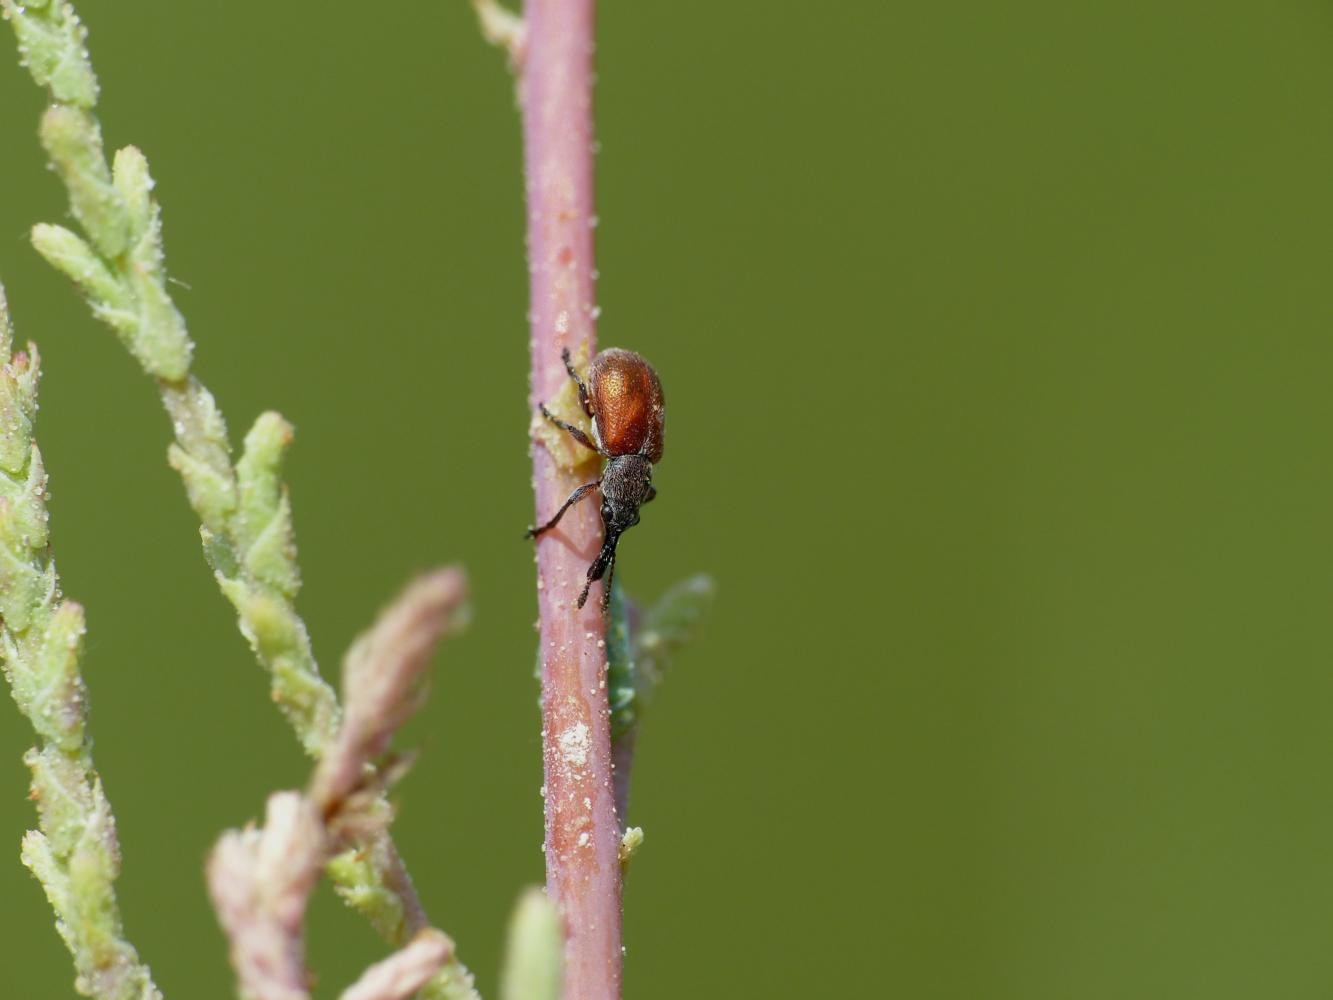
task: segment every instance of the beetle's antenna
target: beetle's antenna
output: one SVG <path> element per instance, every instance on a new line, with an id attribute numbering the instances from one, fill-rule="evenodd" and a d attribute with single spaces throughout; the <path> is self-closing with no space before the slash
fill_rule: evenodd
<path id="1" fill-rule="evenodd" d="M 586 602 L 592 583 L 603 578 L 609 569 L 613 572 L 614 564 L 619 533 L 612 534 L 608 531 L 602 547 L 595 559 L 588 569 L 586 582 L 577 602 L 577 607 L 581 609 Z M 607 604 L 610 587 L 610 578 L 608 577 L 605 585 L 603 599 L 603 608 Z"/>
<path id="2" fill-rule="evenodd" d="M 607 568 L 607 573 L 605 579 L 602 600 L 602 610 L 605 612 L 609 607 L 612 591 L 612 585 L 614 573 L 614 568 L 616 560 L 616 553 L 614 547 Z"/>

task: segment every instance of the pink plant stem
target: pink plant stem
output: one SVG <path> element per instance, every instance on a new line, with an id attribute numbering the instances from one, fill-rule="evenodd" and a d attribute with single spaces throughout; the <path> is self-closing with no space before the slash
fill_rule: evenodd
<path id="1" fill-rule="evenodd" d="M 620 833 L 613 790 L 604 636 L 600 587 L 595 585 L 583 610 L 574 605 L 602 536 L 597 504 L 586 501 L 575 506 L 538 545 L 545 796 L 545 848 L 548 892 L 561 908 L 566 924 L 565 997 L 569 1000 L 619 1000 L 621 972 L 621 880 L 618 852 Z M 560 349 L 595 351 L 592 112 L 594 0 L 525 0 L 526 34 L 520 81 L 524 132 L 531 290 L 532 407 L 555 396 L 567 379 Z M 588 476 L 560 469 L 542 446 L 533 445 L 537 524 L 545 522 Z"/>

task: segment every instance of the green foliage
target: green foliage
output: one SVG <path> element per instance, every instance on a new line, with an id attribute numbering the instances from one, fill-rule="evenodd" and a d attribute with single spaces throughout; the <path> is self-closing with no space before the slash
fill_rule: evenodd
<path id="1" fill-rule="evenodd" d="M 63 0 L 27 0 L 22 4 L 4 0 L 0 7 L 12 23 L 17 37 L 21 61 L 39 85 L 49 89 L 55 101 L 86 109 L 95 106 L 98 96 L 98 85 L 86 52 L 86 30 L 71 5 Z"/>
<path id="2" fill-rule="evenodd" d="M 177 439 L 168 450 L 169 461 L 181 476 L 190 502 L 201 521 L 205 553 L 223 592 L 237 609 L 241 630 L 272 677 L 273 695 L 308 752 L 317 756 L 336 730 L 339 715 L 335 692 L 320 676 L 305 627 L 292 603 L 300 586 L 289 500 L 279 478 L 280 457 L 292 440 L 292 428 L 277 414 L 263 414 L 247 436 L 243 456 L 233 469 L 225 421 L 209 390 L 189 372 L 194 346 L 166 287 L 160 209 L 151 196 L 153 182 L 145 156 L 132 146 L 118 151 L 110 168 L 103 150 L 100 128 L 91 111 L 97 93 L 74 9 L 66 2 L 23 7 L 1 0 L 23 48 L 26 39 L 41 39 L 24 57 L 37 82 L 50 87 L 54 104 L 42 116 L 42 142 L 69 194 L 72 213 L 84 229 L 84 236 L 55 225 L 37 225 L 32 233 L 35 248 L 78 285 L 96 316 L 108 324 L 147 373 L 156 378 Z M 66 101 L 43 68 L 77 63 L 94 85 L 76 101 Z"/>
<path id="3" fill-rule="evenodd" d="M 57 103 L 48 109 L 41 120 L 40 139 L 69 194 L 72 213 L 89 235 L 100 254 L 113 259 L 124 250 L 129 239 L 129 219 L 127 209 L 112 178 L 104 153 L 100 126 L 87 110 Z"/>
<path id="4" fill-rule="evenodd" d="M 707 575 L 697 575 L 674 585 L 647 611 L 640 614 L 637 621 L 619 585 L 614 585 L 606 636 L 612 741 L 616 742 L 625 738 L 638 724 L 671 660 L 693 637 L 712 604 L 716 586 Z"/>
<path id="5" fill-rule="evenodd" d="M 92 759 L 87 726 L 87 695 L 79 667 L 85 629 L 83 608 L 61 597 L 47 532 L 46 477 L 33 433 L 40 362 L 34 345 L 16 354 L 4 294 L 0 288 L 0 615 L 0 658 L 16 704 L 32 725 L 40 742 L 23 757 L 32 774 L 31 794 L 39 813 L 39 829 L 25 834 L 20 858 L 39 880 L 56 915 L 58 930 L 75 961 L 77 991 L 100 1000 L 161 1000 L 150 974 L 124 936 L 114 891 L 120 860 L 113 816 Z"/>
<path id="6" fill-rule="evenodd" d="M 396 940 L 405 936 L 406 925 L 404 908 L 401 898 L 385 885 L 378 868 L 372 862 L 369 850 L 362 848 L 352 848 L 334 857 L 328 862 L 326 869 L 337 891 L 347 904 L 367 918 L 381 936 L 388 940 Z"/>
<path id="7" fill-rule="evenodd" d="M 647 704 L 674 656 L 693 639 L 712 605 L 717 587 L 709 575 L 700 574 L 675 584 L 644 614 L 632 637 L 632 656 L 635 666 L 634 681 L 637 699 L 642 706 Z"/>
<path id="8" fill-rule="evenodd" d="M 114 170 L 107 167 L 99 126 L 89 111 L 57 104 L 44 113 L 40 134 L 45 148 L 70 197 L 71 211 L 86 232 L 88 241 L 61 226 L 39 225 L 33 229 L 33 245 L 54 266 L 80 286 L 95 315 L 110 326 L 148 374 L 174 383 L 186 378 L 193 350 L 183 319 L 166 290 L 160 209 L 150 195 L 153 183 L 144 154 L 130 146 L 116 153 Z"/>
<path id="9" fill-rule="evenodd" d="M 622 739 L 637 724 L 639 707 L 636 695 L 635 677 L 636 672 L 631 649 L 627 602 L 620 583 L 613 583 L 605 639 L 607 646 L 608 695 L 612 742 Z"/>
<path id="10" fill-rule="evenodd" d="M 461 963 L 451 959 L 422 989 L 418 995 L 421 1000 L 478 1000 L 478 994 L 473 984 L 473 977 Z"/>
<path id="11" fill-rule="evenodd" d="M 501 989 L 501 1000 L 559 1000 L 562 994 L 564 937 L 562 923 L 558 909 L 540 889 L 533 888 L 526 891 L 520 899 L 511 918 Z"/>
<path id="12" fill-rule="evenodd" d="M 31 237 L 38 252 L 79 287 L 95 316 L 107 324 L 158 386 L 175 434 L 167 459 L 182 478 L 190 504 L 199 518 L 205 556 L 222 591 L 237 611 L 240 629 L 271 678 L 272 695 L 308 753 L 318 759 L 336 735 L 341 714 L 336 694 L 319 673 L 306 627 L 294 606 L 300 583 L 290 501 L 280 475 L 281 457 L 293 439 L 292 427 L 275 412 L 261 415 L 246 437 L 241 459 L 233 465 L 225 421 L 209 390 L 191 374 L 193 347 L 184 320 L 167 291 L 160 214 L 146 157 L 132 146 L 120 150 L 108 167 L 99 124 L 92 114 L 99 92 L 85 46 L 86 34 L 71 4 L 62 0 L 24 4 L 0 0 L 0 5 L 15 32 L 24 66 L 53 99 L 41 122 L 41 141 L 69 196 L 71 212 L 83 233 L 48 224 L 35 226 Z M 384 852 L 370 852 L 368 864 L 334 864 L 328 869 L 336 889 L 395 943 L 403 944 L 404 923 L 385 919 L 384 895 L 395 883 L 379 865 Z M 6 557 L 0 560 L 0 610 L 15 625 L 42 593 L 54 593 L 54 576 Z M 455 959 L 439 976 L 437 997 L 473 997 L 467 970 Z M 23 509 L 16 498 L 0 515 L 0 530 L 24 531 Z M 0 442 L 0 461 L 20 461 L 11 441 Z M 26 420 L 17 381 L 13 421 Z"/>

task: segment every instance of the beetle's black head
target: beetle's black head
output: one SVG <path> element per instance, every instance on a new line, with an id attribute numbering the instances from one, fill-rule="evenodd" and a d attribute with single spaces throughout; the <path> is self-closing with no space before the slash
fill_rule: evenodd
<path id="1" fill-rule="evenodd" d="M 614 539 L 626 530 L 639 522 L 639 508 L 656 494 L 651 481 L 651 462 L 644 455 L 630 454 L 612 457 L 604 470 L 601 488 L 602 499 L 601 510 L 607 543 L 614 545 Z"/>

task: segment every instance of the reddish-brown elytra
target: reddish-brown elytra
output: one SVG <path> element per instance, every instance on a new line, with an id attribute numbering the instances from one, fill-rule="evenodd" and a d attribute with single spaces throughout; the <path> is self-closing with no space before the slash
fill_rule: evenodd
<path id="1" fill-rule="evenodd" d="M 665 402 L 659 378 L 647 361 L 635 352 L 616 348 L 601 351 L 591 362 L 587 384 L 574 369 L 567 347 L 561 354 L 568 373 L 577 385 L 580 404 L 593 421 L 594 439 L 575 426 L 556 417 L 542 403 L 539 408 L 546 419 L 568 432 L 576 441 L 608 459 L 600 478 L 575 490 L 549 522 L 526 533 L 532 539 L 553 528 L 572 505 L 598 489 L 602 496 L 601 512 L 605 541 L 587 572 L 587 580 L 576 605 L 583 608 L 593 582 L 606 577 L 602 598 L 603 609 L 609 602 L 618 540 L 621 534 L 639 522 L 639 507 L 655 498 L 656 491 L 651 481 L 651 466 L 661 459 L 664 445 Z"/>

